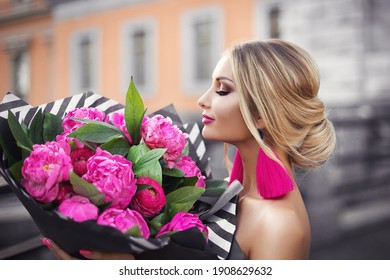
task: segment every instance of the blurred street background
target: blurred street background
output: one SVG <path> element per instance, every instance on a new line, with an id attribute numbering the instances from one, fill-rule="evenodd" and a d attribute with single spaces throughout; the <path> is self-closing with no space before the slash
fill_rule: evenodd
<path id="1" fill-rule="evenodd" d="M 390 0 L 118 0 L 0 0 L 0 100 L 8 92 L 15 94 L 31 105 L 35 106 L 89 90 L 123 103 L 131 75 L 150 112 L 173 103 L 184 122 L 200 122 L 201 111 L 196 101 L 209 86 L 212 71 L 223 50 L 238 40 L 280 38 L 294 42 L 309 51 L 317 61 L 321 76 L 320 98 L 325 102 L 337 133 L 337 147 L 334 155 L 325 166 L 313 172 L 297 171 L 298 181 L 310 216 L 312 231 L 312 246 L 311 259 L 390 259 L 390 16 Z M 26 211 L 4 181 L 0 177 L 0 259 L 55 259 L 40 242 L 40 233 Z M 223 145 L 206 141 L 213 177 L 222 178 L 227 176 L 223 161 Z"/>

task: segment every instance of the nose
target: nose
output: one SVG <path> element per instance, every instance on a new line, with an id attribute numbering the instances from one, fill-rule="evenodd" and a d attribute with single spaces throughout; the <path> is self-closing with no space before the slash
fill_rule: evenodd
<path id="1" fill-rule="evenodd" d="M 198 99 L 197 104 L 202 108 L 206 108 L 210 107 L 210 102 L 209 93 L 211 89 L 211 88 L 209 89 Z"/>

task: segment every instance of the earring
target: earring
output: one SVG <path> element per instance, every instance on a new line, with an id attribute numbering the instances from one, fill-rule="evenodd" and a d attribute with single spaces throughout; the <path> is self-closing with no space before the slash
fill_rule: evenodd
<path id="1" fill-rule="evenodd" d="M 256 179 L 258 191 L 261 196 L 265 198 L 274 198 L 282 196 L 286 194 L 294 189 L 294 185 L 290 175 L 287 172 L 285 168 L 278 163 L 272 159 L 260 148 L 259 151 L 256 169 Z"/>
<path id="2" fill-rule="evenodd" d="M 257 160 L 256 169 L 256 180 L 258 192 L 260 196 L 267 199 L 280 197 L 286 194 L 294 189 L 294 185 L 290 175 L 287 172 L 284 167 L 266 155 L 260 147 Z M 241 157 L 239 152 L 237 149 L 235 156 L 229 182 L 229 186 L 235 179 L 243 183 L 243 166 Z"/>
<path id="3" fill-rule="evenodd" d="M 234 180 L 238 180 L 242 185 L 243 179 L 243 166 L 241 157 L 239 152 L 237 148 L 233 164 L 228 185 L 230 185 Z"/>

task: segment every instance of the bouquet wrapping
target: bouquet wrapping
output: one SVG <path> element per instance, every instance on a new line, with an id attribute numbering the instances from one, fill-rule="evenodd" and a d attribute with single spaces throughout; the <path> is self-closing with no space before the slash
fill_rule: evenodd
<path id="1" fill-rule="evenodd" d="M 142 131 L 142 140 L 149 145 L 137 145 L 140 141 L 123 118 L 129 110 L 145 110 L 136 100 L 141 100 L 134 86 L 130 85 L 125 106 L 102 96 L 89 92 L 62 99 L 35 107 L 31 106 L 9 92 L 0 105 L 0 172 L 29 213 L 44 236 L 50 238 L 71 255 L 77 256 L 80 249 L 114 252 L 130 252 L 142 258 L 155 259 L 177 259 L 226 258 L 230 250 L 236 223 L 236 196 L 243 186 L 235 182 L 229 186 L 212 178 L 204 142 L 196 123 L 183 124 L 172 105 L 144 117 L 137 131 Z M 61 178 L 59 184 L 52 185 L 42 193 L 35 185 L 42 177 L 36 168 L 40 161 L 49 160 L 42 155 L 55 154 L 55 161 L 61 163 L 61 173 Z M 15 140 L 12 119 L 21 125 L 22 130 L 36 133 L 42 128 L 56 140 L 50 144 L 35 146 L 33 151 L 28 151 L 21 142 Z M 91 143 L 89 138 L 80 132 L 80 126 L 96 125 L 96 118 L 100 121 L 98 128 L 104 131 L 103 122 L 111 129 L 113 124 L 123 133 L 123 138 L 100 139 L 98 145 Z M 178 135 L 187 135 L 186 144 L 171 132 L 157 137 L 155 127 L 167 126 L 179 129 Z M 80 115 L 69 113 L 79 111 L 89 107 L 87 115 L 93 113 L 89 121 L 82 122 Z M 65 135 L 62 130 L 66 122 L 73 128 Z M 50 120 L 46 125 L 38 125 L 41 116 Z M 78 190 L 70 195 L 66 191 L 69 187 Z M 103 113 L 107 118 L 103 118 L 91 108 Z M 53 178 L 47 177 L 44 183 L 53 182 Z M 190 196 L 190 200 L 182 199 L 186 195 Z M 177 148 L 185 145 L 183 151 Z M 33 139 L 37 135 L 29 135 Z M 23 158 L 17 162 L 17 157 Z"/>

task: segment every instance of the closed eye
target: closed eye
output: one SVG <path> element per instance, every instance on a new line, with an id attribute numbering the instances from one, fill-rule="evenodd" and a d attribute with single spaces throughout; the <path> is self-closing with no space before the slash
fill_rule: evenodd
<path id="1" fill-rule="evenodd" d="M 220 90 L 215 92 L 217 93 L 217 94 L 221 96 L 225 96 L 230 93 L 230 91 L 226 91 Z"/>

